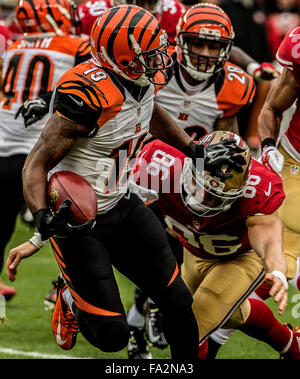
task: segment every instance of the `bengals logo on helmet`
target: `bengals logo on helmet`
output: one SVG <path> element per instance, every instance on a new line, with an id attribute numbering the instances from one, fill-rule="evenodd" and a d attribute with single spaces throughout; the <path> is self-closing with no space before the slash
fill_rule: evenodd
<path id="1" fill-rule="evenodd" d="M 167 52 L 168 44 L 168 40 L 166 35 L 161 28 L 157 20 L 149 11 L 134 5 L 119 5 L 103 12 L 95 22 L 92 28 L 90 37 L 93 59 L 94 63 L 112 70 L 117 74 L 141 86 L 146 86 L 151 83 L 158 84 L 165 84 L 167 80 L 166 70 L 173 64 Z"/>
<path id="2" fill-rule="evenodd" d="M 201 3 L 193 6 L 184 13 L 178 21 L 176 33 L 176 46 L 177 58 L 179 62 L 195 80 L 205 80 L 223 67 L 225 63 L 229 58 L 232 45 L 234 38 L 234 33 L 231 22 L 227 14 L 219 7 L 214 4 L 206 3 Z M 219 55 L 210 57 L 206 55 L 198 54 L 192 51 L 191 42 L 193 38 L 219 43 Z M 205 67 L 200 71 L 201 62 L 205 62 Z M 192 63 L 192 56 L 197 58 L 197 63 Z"/>
<path id="3" fill-rule="evenodd" d="M 75 18 L 75 14 L 76 4 L 68 0 L 21 0 L 16 7 L 16 19 L 19 26 L 23 33 L 27 35 L 45 33 L 54 33 L 57 35 L 63 35 L 72 33 L 76 21 Z"/>

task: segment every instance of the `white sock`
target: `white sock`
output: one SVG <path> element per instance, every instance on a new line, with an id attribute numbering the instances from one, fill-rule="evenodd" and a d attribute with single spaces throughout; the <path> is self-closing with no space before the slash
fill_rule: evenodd
<path id="1" fill-rule="evenodd" d="M 73 303 L 73 299 L 71 293 L 70 294 L 69 288 L 67 288 L 63 291 L 62 296 L 63 298 L 69 307 L 73 315 L 74 315 L 72 308 Z"/>
<path id="2" fill-rule="evenodd" d="M 237 330 L 233 329 L 227 329 L 219 328 L 212 334 L 210 336 L 215 342 L 221 345 L 224 345 L 228 340 L 235 332 Z"/>
<path id="3" fill-rule="evenodd" d="M 143 328 L 145 324 L 145 319 L 143 315 L 138 311 L 135 304 L 130 308 L 130 309 L 128 313 L 127 314 L 127 321 L 129 325 L 134 327 Z"/>

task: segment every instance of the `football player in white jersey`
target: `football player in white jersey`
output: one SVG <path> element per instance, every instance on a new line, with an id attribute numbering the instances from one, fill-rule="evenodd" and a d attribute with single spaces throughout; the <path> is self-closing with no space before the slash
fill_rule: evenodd
<path id="1" fill-rule="evenodd" d="M 16 217 L 24 201 L 22 191 L 22 183 L 21 178 L 22 168 L 27 155 L 39 137 L 44 121 L 40 121 L 29 127 L 22 118 L 15 119 L 16 112 L 26 101 L 40 97 L 39 101 L 43 103 L 42 97 L 54 87 L 58 79 L 65 71 L 78 63 L 87 59 L 90 53 L 90 48 L 87 40 L 71 35 L 74 27 L 73 20 L 73 5 L 67 0 L 60 2 L 53 0 L 37 0 L 31 1 L 23 0 L 16 8 L 16 18 L 24 34 L 21 39 L 11 44 L 5 52 L 3 59 L 3 96 L 0 109 L 0 172 L 3 184 L 0 190 L 1 198 L 5 200 L 2 208 L 0 244 L 0 270 L 2 269 L 5 246 L 13 233 Z M 0 293 L 8 299 L 16 293 L 14 288 L 0 284 Z"/>
<path id="2" fill-rule="evenodd" d="M 130 161 L 137 153 L 142 142 L 149 130 L 157 137 L 176 147 L 195 160 L 202 157 L 205 167 L 214 173 L 218 172 L 225 159 L 228 164 L 241 172 L 244 159 L 238 154 L 235 146 L 226 143 L 221 154 L 217 151 L 208 157 L 205 146 L 196 145 L 178 124 L 158 105 L 154 103 L 154 85 L 165 84 L 168 57 L 166 37 L 154 16 L 149 12 L 137 6 L 125 5 L 111 8 L 103 13 L 95 23 L 91 33 L 92 60 L 78 65 L 64 74 L 57 83 L 53 104 L 53 113 L 43 129 L 40 137 L 27 158 L 23 170 L 24 196 L 43 240 L 49 238 L 66 284 L 59 283 L 58 296 L 52 319 L 52 328 L 56 341 L 61 348 L 69 350 L 74 346 L 78 329 L 91 344 L 106 352 L 118 351 L 127 345 L 129 333 L 126 317 L 112 269 L 112 265 L 146 292 L 159 304 L 166 321 L 164 331 L 174 359 L 193 359 L 197 356 L 198 342 L 197 324 L 192 311 L 192 297 L 180 276 L 177 263 L 168 244 L 164 229 L 155 216 L 136 195 L 131 193 L 126 183 L 127 176 L 130 172 Z M 48 171 L 64 169 L 73 171 L 86 178 L 96 191 L 98 202 L 98 218 L 80 226 L 71 226 L 67 221 L 70 201 L 65 202 L 53 216 L 47 206 L 46 192 Z"/>

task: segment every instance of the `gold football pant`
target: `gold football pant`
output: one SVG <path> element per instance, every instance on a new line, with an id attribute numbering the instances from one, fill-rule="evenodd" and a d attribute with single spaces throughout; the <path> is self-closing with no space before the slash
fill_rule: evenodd
<path id="1" fill-rule="evenodd" d="M 220 327 L 235 328 L 244 323 L 248 317 L 250 312 L 250 305 L 247 298 L 253 291 L 264 279 L 264 273 L 262 264 L 260 259 L 253 251 L 248 254 L 237 256 L 231 259 L 223 260 L 219 259 L 209 260 L 194 256 L 184 248 L 184 261 L 182 267 L 182 276 L 194 297 L 193 310 L 197 320 L 199 331 L 200 342 Z"/>
<path id="2" fill-rule="evenodd" d="M 283 203 L 278 212 L 281 220 L 284 226 L 284 252 L 286 257 L 288 269 L 287 277 L 290 281 L 295 275 L 297 266 L 297 261 L 300 251 L 300 164 L 292 158 L 290 156 L 280 145 L 279 150 L 286 160 L 281 174 L 282 178 L 284 191 L 286 195 L 286 198 Z"/>

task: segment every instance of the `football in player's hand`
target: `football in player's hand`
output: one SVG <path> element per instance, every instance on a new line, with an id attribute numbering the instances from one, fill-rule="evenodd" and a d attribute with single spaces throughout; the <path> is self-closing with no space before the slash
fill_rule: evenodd
<path id="1" fill-rule="evenodd" d="M 95 219 L 97 212 L 97 199 L 95 191 L 88 181 L 81 176 L 73 172 L 67 171 L 58 171 L 51 175 L 48 185 L 48 205 L 54 212 L 57 211 L 62 202 L 68 198 L 71 202 L 70 211 L 68 217 L 68 222 L 73 225 L 78 225 L 83 224 L 92 218 Z"/>

